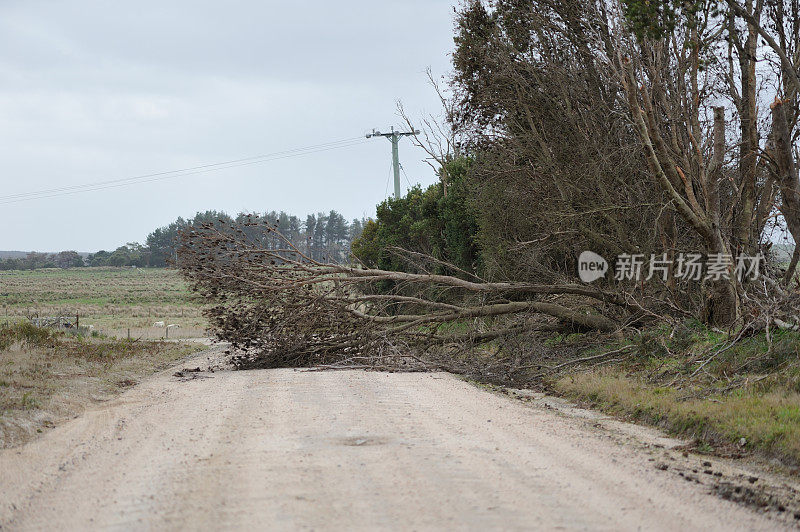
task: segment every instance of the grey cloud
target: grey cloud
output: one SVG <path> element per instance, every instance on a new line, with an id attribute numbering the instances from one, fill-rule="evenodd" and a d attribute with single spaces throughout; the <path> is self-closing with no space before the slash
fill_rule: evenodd
<path id="1" fill-rule="evenodd" d="M 191 166 L 360 135 L 369 128 L 399 123 L 394 113 L 394 101 L 401 98 L 410 111 L 437 110 L 437 98 L 427 86 L 424 71 L 428 65 L 441 74 L 448 68 L 448 54 L 452 41 L 452 6 L 446 1 L 314 2 L 158 2 L 150 0 L 133 3 L 103 2 L 8 2 L 0 5 L 0 171 L 3 195 Z M 0 232 L 0 249 L 95 249 L 142 237 L 157 225 L 202 209 L 284 209 L 299 213 L 335 208 L 349 217 L 368 215 L 385 195 L 388 158 L 387 143 L 372 142 L 355 148 L 158 184 L 0 206 L 0 224 L 16 230 Z M 404 166 L 412 181 L 432 182 L 436 179 L 421 161 L 422 156 L 407 143 L 401 148 Z M 68 220 L 74 231 L 52 232 L 56 220 Z"/>

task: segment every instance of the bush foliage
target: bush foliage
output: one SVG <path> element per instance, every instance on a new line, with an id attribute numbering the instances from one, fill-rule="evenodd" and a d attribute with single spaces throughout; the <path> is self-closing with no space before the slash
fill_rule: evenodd
<path id="1" fill-rule="evenodd" d="M 377 218 L 367 222 L 361 236 L 352 243 L 353 254 L 368 266 L 393 271 L 409 271 L 409 263 L 392 252 L 392 248 L 401 248 L 427 254 L 442 261 L 450 263 L 467 272 L 476 273 L 481 272 L 481 259 L 476 239 L 478 232 L 478 223 L 475 209 L 472 205 L 467 176 L 470 165 L 470 159 L 462 157 L 447 162 L 449 179 L 446 196 L 441 182 L 424 189 L 416 185 L 402 199 L 389 198 L 377 206 Z M 440 264 L 435 271 L 442 271 L 448 269 Z"/>

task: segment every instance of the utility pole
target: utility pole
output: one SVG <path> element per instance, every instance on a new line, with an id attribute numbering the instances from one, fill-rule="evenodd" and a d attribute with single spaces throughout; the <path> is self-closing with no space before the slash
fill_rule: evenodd
<path id="1" fill-rule="evenodd" d="M 380 137 L 385 137 L 392 143 L 392 156 L 394 180 L 394 193 L 395 199 L 400 199 L 401 195 L 400 186 L 400 174 L 399 151 L 398 147 L 400 138 L 404 136 L 410 136 L 419 134 L 420 133 L 417 129 L 411 132 L 396 132 L 392 126 L 390 133 L 382 133 L 379 131 L 373 129 L 372 133 L 367 134 L 365 138 Z"/>

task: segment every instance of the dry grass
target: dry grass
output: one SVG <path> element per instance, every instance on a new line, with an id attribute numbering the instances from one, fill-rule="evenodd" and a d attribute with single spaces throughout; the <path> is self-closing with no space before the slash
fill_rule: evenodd
<path id="1" fill-rule="evenodd" d="M 0 325 L 0 447 L 8 447 L 20 444 L 62 420 L 76 416 L 90 403 L 107 399 L 134 384 L 144 377 L 199 349 L 198 344 L 134 341 L 100 338 L 82 338 L 35 327 L 25 322 L 8 327 Z"/>

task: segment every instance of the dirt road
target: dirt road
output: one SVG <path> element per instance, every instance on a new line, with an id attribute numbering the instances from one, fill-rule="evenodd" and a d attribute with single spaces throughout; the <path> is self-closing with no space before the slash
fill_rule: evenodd
<path id="1" fill-rule="evenodd" d="M 101 527 L 116 529 L 535 529 L 766 529 L 787 525 L 711 494 L 707 485 L 685 480 L 671 470 L 659 471 L 658 460 L 668 460 L 670 440 L 602 427 L 595 420 L 566 416 L 543 405 L 531 405 L 482 390 L 447 374 L 393 374 L 355 371 L 321 372 L 268 370 L 241 372 L 218 372 L 183 382 L 167 371 L 25 446 L 0 452 L 0 529 L 81 529 Z"/>

